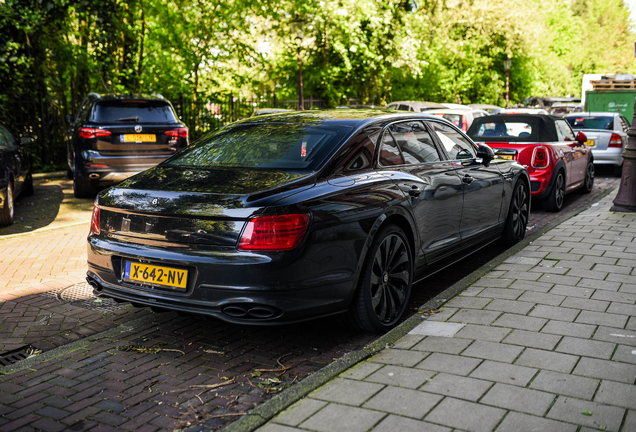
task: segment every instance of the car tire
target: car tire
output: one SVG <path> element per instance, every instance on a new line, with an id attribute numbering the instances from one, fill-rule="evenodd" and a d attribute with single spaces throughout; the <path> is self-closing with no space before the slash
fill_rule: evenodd
<path id="1" fill-rule="evenodd" d="M 623 164 L 619 165 L 613 165 L 613 172 L 614 176 L 618 177 L 622 177 L 623 165 Z"/>
<path id="2" fill-rule="evenodd" d="M 21 194 L 23 196 L 31 196 L 34 194 L 33 179 L 32 174 L 29 174 L 26 181 L 24 182 L 24 186 L 22 191 Z"/>
<path id="3" fill-rule="evenodd" d="M 595 168 L 594 164 L 590 161 L 587 166 L 584 181 L 582 186 L 578 190 L 578 192 L 584 194 L 588 194 L 592 191 L 594 184 L 595 172 Z"/>
<path id="4" fill-rule="evenodd" d="M 546 211 L 554 212 L 558 212 L 562 209 L 564 201 L 565 193 L 565 178 L 562 171 L 558 171 L 555 181 L 549 195 L 543 202 L 543 206 Z"/>
<path id="5" fill-rule="evenodd" d="M 11 183 L 9 182 L 7 186 L 6 193 L 6 198 L 3 206 L 0 210 L 0 226 L 7 226 L 12 224 L 14 219 L 14 203 L 13 188 Z"/>
<path id="6" fill-rule="evenodd" d="M 509 245 L 513 245 L 522 240 L 525 236 L 529 216 L 530 198 L 527 186 L 523 181 L 518 181 L 514 188 L 511 199 L 509 210 L 504 229 L 503 237 L 505 242 Z"/>
<path id="7" fill-rule="evenodd" d="M 77 198 L 90 198 L 94 196 L 96 192 L 90 185 L 89 181 L 81 176 L 76 170 L 73 177 L 73 186 L 74 196 Z"/>
<path id="8" fill-rule="evenodd" d="M 367 253 L 361 276 L 360 282 L 349 312 L 349 320 L 357 329 L 374 333 L 387 331 L 397 325 L 407 308 L 412 286 L 413 276 L 413 257 L 411 247 L 403 231 L 395 225 L 388 225 L 380 229 Z"/>

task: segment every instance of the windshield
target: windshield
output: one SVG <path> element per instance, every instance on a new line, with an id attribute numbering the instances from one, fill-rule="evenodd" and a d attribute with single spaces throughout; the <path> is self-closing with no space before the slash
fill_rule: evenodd
<path id="1" fill-rule="evenodd" d="M 165 163 L 170 166 L 203 168 L 217 166 L 229 166 L 259 168 L 312 170 L 318 167 L 322 162 L 335 148 L 349 129 L 345 127 L 328 128 L 302 123 L 269 123 L 246 123 L 224 128 L 201 139 L 194 145 L 185 149 Z"/>
<path id="2" fill-rule="evenodd" d="M 93 114 L 92 121 L 99 123 L 119 123 L 123 124 L 130 123 L 176 123 L 177 119 L 170 105 L 165 102 L 157 101 L 150 101 L 137 100 L 133 101 L 113 101 L 103 102 L 96 104 Z"/>
<path id="3" fill-rule="evenodd" d="M 609 116 L 580 117 L 573 116 L 571 117 L 567 117 L 566 119 L 570 124 L 572 128 L 577 129 L 595 129 L 614 130 L 614 118 Z"/>

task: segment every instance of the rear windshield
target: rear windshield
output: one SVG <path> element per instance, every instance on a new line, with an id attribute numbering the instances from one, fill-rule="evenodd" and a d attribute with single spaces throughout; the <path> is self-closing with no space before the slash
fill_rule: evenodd
<path id="1" fill-rule="evenodd" d="M 188 147 L 165 163 L 171 166 L 203 168 L 217 166 L 226 166 L 301 170 L 317 168 L 336 147 L 349 129 L 345 127 L 328 128 L 303 124 L 277 123 L 247 123 L 225 128 L 204 137 L 192 146 Z"/>
<path id="2" fill-rule="evenodd" d="M 530 124 L 523 122 L 511 122 L 499 121 L 501 122 L 482 123 L 472 136 L 475 138 L 482 137 L 530 137 L 532 134 L 532 127 Z"/>
<path id="3" fill-rule="evenodd" d="M 165 102 L 159 101 L 109 101 L 96 104 L 92 117 L 92 121 L 99 123 L 174 123 L 178 121 L 170 105 Z"/>
<path id="4" fill-rule="evenodd" d="M 609 116 L 580 117 L 571 116 L 573 117 L 567 117 L 566 119 L 570 124 L 572 128 L 577 129 L 595 129 L 614 130 L 614 118 Z"/>

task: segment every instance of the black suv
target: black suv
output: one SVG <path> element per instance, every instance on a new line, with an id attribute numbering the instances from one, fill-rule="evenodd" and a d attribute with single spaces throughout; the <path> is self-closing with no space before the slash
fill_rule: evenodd
<path id="1" fill-rule="evenodd" d="M 170 102 L 159 95 L 141 95 L 137 94 L 115 95 L 101 95 L 91 92 L 81 104 L 76 116 L 67 115 L 66 119 L 71 125 L 67 132 L 67 150 L 68 176 L 73 179 L 74 196 L 80 198 L 93 196 L 101 189 L 119 182 L 139 172 L 152 167 L 188 145 L 188 128 L 179 121 Z"/>

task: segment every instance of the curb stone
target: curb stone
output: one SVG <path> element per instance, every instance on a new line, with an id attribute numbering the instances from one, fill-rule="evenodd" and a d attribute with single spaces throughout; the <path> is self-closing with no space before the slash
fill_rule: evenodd
<path id="1" fill-rule="evenodd" d="M 222 429 L 223 432 L 252 432 L 280 413 L 300 400 L 315 389 L 324 385 L 335 377 L 378 352 L 387 346 L 394 343 L 427 318 L 416 313 L 401 324 L 361 350 L 350 352 L 302 380 L 295 385 L 250 411 L 244 416 Z M 420 311 L 428 309 L 435 310 L 450 300 L 507 259 L 520 251 L 541 236 L 565 221 L 583 212 L 612 192 L 619 186 L 615 185 L 602 192 L 580 208 L 564 214 L 521 241 L 448 288 L 420 307 Z"/>

